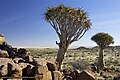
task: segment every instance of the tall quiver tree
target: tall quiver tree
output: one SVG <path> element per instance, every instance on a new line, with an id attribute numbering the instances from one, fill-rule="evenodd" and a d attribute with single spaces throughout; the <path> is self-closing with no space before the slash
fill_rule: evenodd
<path id="1" fill-rule="evenodd" d="M 58 62 L 58 70 L 62 69 L 61 68 L 61 65 L 64 58 L 64 56 L 70 44 L 74 42 L 74 41 L 78 41 L 86 32 L 90 27 L 91 25 L 90 19 L 88 19 L 88 16 L 86 12 L 82 9 L 77 9 L 62 5 L 58 5 L 60 6 L 52 7 L 48 8 L 46 12 L 45 13 L 45 19 L 48 23 L 49 22 L 56 32 L 58 36 L 60 41 L 59 44 L 56 40 L 56 44 L 57 44 L 59 48 L 56 61 Z"/>
<path id="2" fill-rule="evenodd" d="M 93 36 L 92 35 L 91 41 L 92 39 L 95 43 L 96 41 L 96 43 L 99 47 L 100 50 L 99 53 L 98 61 L 97 65 L 98 69 L 103 69 L 104 65 L 103 58 L 103 50 L 111 44 L 115 43 L 114 42 L 113 39 L 112 35 L 111 37 L 108 33 L 99 32 L 101 33 L 98 33 Z"/>

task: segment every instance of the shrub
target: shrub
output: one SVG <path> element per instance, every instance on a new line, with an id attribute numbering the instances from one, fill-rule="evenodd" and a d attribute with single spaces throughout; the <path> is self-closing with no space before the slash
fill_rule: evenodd
<path id="1" fill-rule="evenodd" d="M 77 60 L 71 63 L 71 64 L 73 67 L 74 68 L 82 70 L 83 69 L 90 69 L 90 65 L 88 61 L 84 60 Z"/>

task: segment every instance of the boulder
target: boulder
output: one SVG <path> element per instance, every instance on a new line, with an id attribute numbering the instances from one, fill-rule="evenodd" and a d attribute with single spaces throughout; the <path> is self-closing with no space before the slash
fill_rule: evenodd
<path id="1" fill-rule="evenodd" d="M 54 71 L 53 70 L 52 75 L 53 80 L 62 80 L 62 73 L 61 75 L 60 71 Z"/>
<path id="2" fill-rule="evenodd" d="M 18 64 L 22 69 L 27 67 L 28 64 L 29 66 L 29 63 L 20 63 Z"/>
<path id="3" fill-rule="evenodd" d="M 92 74 L 85 70 L 80 73 L 78 78 L 76 79 L 79 80 L 95 80 L 95 78 Z"/>
<path id="4" fill-rule="evenodd" d="M 42 66 L 47 66 L 47 61 L 45 59 L 39 58 L 33 58 L 33 62 L 31 64 L 38 67 L 39 66 L 44 65 Z"/>
<path id="5" fill-rule="evenodd" d="M 8 52 L 4 50 L 0 50 L 0 58 L 8 58 L 9 57 Z"/>
<path id="6" fill-rule="evenodd" d="M 21 58 L 15 58 L 13 59 L 14 63 L 19 64 L 20 63 L 24 63 L 26 61 Z"/>
<path id="7" fill-rule="evenodd" d="M 32 68 L 34 67 L 31 65 L 27 65 L 27 67 L 26 67 L 22 70 L 23 74 L 23 76 L 31 77 L 34 76 L 35 73 L 32 72 L 34 72 Z"/>
<path id="8" fill-rule="evenodd" d="M 57 67 L 55 63 L 51 62 L 47 62 L 47 66 L 49 71 L 53 71 L 57 70 Z"/>
<path id="9" fill-rule="evenodd" d="M 38 58 L 34 58 L 33 60 L 33 64 L 36 68 L 36 70 L 37 74 L 42 75 L 48 72 L 47 61 L 43 59 Z"/>
<path id="10" fill-rule="evenodd" d="M 9 77 L 12 72 L 12 64 L 13 64 L 15 63 L 11 60 L 13 59 L 6 58 L 0 58 L 0 75 L 3 76 L 8 75 Z"/>
<path id="11" fill-rule="evenodd" d="M 2 46 L 0 43 L 0 49 L 8 51 L 8 52 L 12 50 L 12 46 L 7 44 L 7 42 L 3 42 Z"/>
<path id="12" fill-rule="evenodd" d="M 36 66 L 32 68 L 32 77 L 33 77 L 37 74 L 37 70 L 38 68 Z"/>
<path id="13" fill-rule="evenodd" d="M 17 78 L 18 77 L 22 77 L 22 71 L 21 67 L 17 64 L 16 65 L 13 61 L 11 62 L 5 62 L 7 63 L 3 65 L 7 66 L 5 68 L 6 71 L 3 72 L 7 72 L 7 77 L 12 77 Z M 3 68 L 2 70 L 4 70 Z M 7 59 L 7 58 L 6 57 L 6 59 Z"/>
<path id="14" fill-rule="evenodd" d="M 0 44 L 4 44 L 2 43 L 5 42 L 4 35 L 2 34 L 0 34 Z"/>
<path id="15" fill-rule="evenodd" d="M 33 62 L 33 57 L 29 55 L 30 56 L 25 56 L 23 59 L 27 62 L 29 63 L 30 61 L 30 63 Z"/>
<path id="16" fill-rule="evenodd" d="M 72 77 L 72 80 L 77 80 L 77 79 L 79 75 L 79 70 L 76 69 L 74 70 L 68 75 Z"/>
<path id="17" fill-rule="evenodd" d="M 9 63 L 14 64 L 13 60 L 9 58 L 0 58 L 0 65 L 7 65 Z"/>
<path id="18" fill-rule="evenodd" d="M 37 68 L 37 74 L 43 75 L 44 74 L 48 72 L 48 68 L 47 65 L 39 65 Z"/>
<path id="19" fill-rule="evenodd" d="M 18 51 L 18 49 L 16 48 L 12 48 L 12 49 L 16 54 Z"/>
<path id="20" fill-rule="evenodd" d="M 12 72 L 12 77 L 15 78 L 22 77 L 22 68 L 18 65 L 14 65 L 14 69 L 15 68 Z"/>
<path id="21" fill-rule="evenodd" d="M 13 65 L 9 63 L 7 64 L 8 68 L 7 67 L 8 72 L 7 76 L 10 77 L 12 74 L 13 68 L 12 70 L 13 66 Z"/>
<path id="22" fill-rule="evenodd" d="M 8 74 L 7 65 L 1 65 L 0 68 L 0 77 L 6 76 Z"/>
<path id="23" fill-rule="evenodd" d="M 27 50 L 23 48 L 19 48 L 21 49 L 18 49 L 18 54 L 17 55 L 18 57 L 22 57 L 22 58 L 26 56 L 28 52 L 27 51 Z"/>
<path id="24" fill-rule="evenodd" d="M 16 53 L 11 49 L 8 50 L 9 58 L 15 58 L 16 57 Z"/>
<path id="25" fill-rule="evenodd" d="M 37 66 L 40 65 L 46 65 L 47 63 L 48 62 L 44 59 L 40 58 L 33 58 L 33 65 Z"/>
<path id="26" fill-rule="evenodd" d="M 43 75 L 37 75 L 35 76 L 35 80 L 53 80 L 52 77 L 51 72 L 49 71 Z"/>

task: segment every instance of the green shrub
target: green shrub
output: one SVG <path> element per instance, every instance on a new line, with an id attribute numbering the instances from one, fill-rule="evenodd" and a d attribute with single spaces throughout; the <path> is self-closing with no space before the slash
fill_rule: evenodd
<path id="1" fill-rule="evenodd" d="M 82 70 L 83 69 L 90 69 L 90 65 L 88 61 L 84 60 L 77 60 L 73 62 L 71 62 L 71 64 L 73 67 L 74 68 Z"/>

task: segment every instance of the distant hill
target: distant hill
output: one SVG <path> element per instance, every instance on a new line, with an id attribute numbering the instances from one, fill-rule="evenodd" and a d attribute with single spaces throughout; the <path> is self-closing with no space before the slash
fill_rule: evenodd
<path id="1" fill-rule="evenodd" d="M 90 49 L 92 48 L 87 48 L 83 46 L 79 47 L 75 49 Z"/>
<path id="2" fill-rule="evenodd" d="M 100 47 L 98 46 L 94 46 L 96 47 L 89 48 L 82 46 L 75 49 L 98 49 Z M 120 49 L 120 46 L 108 46 L 107 49 L 114 49 L 112 48 Z"/>

